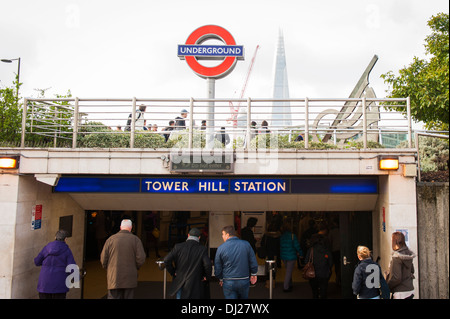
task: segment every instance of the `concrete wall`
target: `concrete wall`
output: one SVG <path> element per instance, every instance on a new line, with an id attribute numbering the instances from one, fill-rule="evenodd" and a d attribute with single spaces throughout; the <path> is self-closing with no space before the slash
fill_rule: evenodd
<path id="1" fill-rule="evenodd" d="M 417 211 L 418 226 L 419 246 L 420 291 L 422 299 L 449 299 L 449 183 L 418 183 L 417 188 L 417 196 L 418 200 Z"/>
<path id="2" fill-rule="evenodd" d="M 381 257 L 379 263 L 384 274 L 389 268 L 392 251 L 391 239 L 392 233 L 398 230 L 404 230 L 408 233 L 407 240 L 407 245 L 414 253 L 418 254 L 418 240 L 416 210 L 416 183 L 414 178 L 407 178 L 397 175 L 379 176 L 379 186 L 380 192 L 376 208 L 373 212 L 373 239 L 374 243 L 373 254 L 374 258 Z M 419 267 L 418 258 L 414 258 L 414 266 L 416 270 L 416 277 L 413 283 L 415 290 L 415 299 L 419 298 Z M 385 217 L 385 227 L 383 230 L 383 208 Z"/>
<path id="3" fill-rule="evenodd" d="M 2 244 L 0 246 L 0 270 L 0 298 L 11 298 L 12 275 L 14 258 L 15 230 L 17 205 L 18 187 L 19 179 L 17 175 L 7 175 L 0 175 L 0 201 L 1 205 L 0 216 L 0 240 Z"/>
<path id="4" fill-rule="evenodd" d="M 53 194 L 50 186 L 39 182 L 32 176 L 22 176 L 6 174 L 0 176 L 0 189 L 2 206 L 0 222 L 0 239 L 2 243 L 0 247 L 0 293 L 0 298 L 37 298 L 38 296 L 36 288 L 41 267 L 34 266 L 34 259 L 47 243 L 54 240 L 54 235 L 59 227 L 59 217 L 73 215 L 73 232 L 72 237 L 66 240 L 72 251 L 77 264 L 81 267 L 82 263 L 84 236 L 84 211 L 67 194 Z M 31 230 L 32 208 L 35 204 L 43 206 L 41 229 Z M 82 295 L 80 289 L 71 289 L 67 296 L 69 298 L 78 298 Z"/>

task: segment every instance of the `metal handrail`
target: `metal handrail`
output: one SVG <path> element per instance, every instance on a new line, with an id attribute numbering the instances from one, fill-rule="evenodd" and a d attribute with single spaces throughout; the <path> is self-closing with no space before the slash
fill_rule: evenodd
<path id="1" fill-rule="evenodd" d="M 283 135 L 299 132 L 304 133 L 304 146 L 308 150 L 312 137 L 314 142 L 323 134 L 332 134 L 332 143 L 336 144 L 339 139 L 346 140 L 359 134 L 362 138 L 363 148 L 367 148 L 370 135 L 377 135 L 376 141 L 381 141 L 382 134 L 406 134 L 409 148 L 412 148 L 412 123 L 409 98 L 304 98 L 282 99 L 250 98 L 243 99 L 209 98 L 122 98 L 115 99 L 102 98 L 74 98 L 53 99 L 41 98 L 24 98 L 22 125 L 21 147 L 25 147 L 26 135 L 42 135 L 54 138 L 55 146 L 59 138 L 66 139 L 71 136 L 73 149 L 79 147 L 78 140 L 81 135 L 100 134 L 124 134 L 130 136 L 130 148 L 134 148 L 137 134 L 162 134 L 161 130 L 156 132 L 139 130 L 136 112 L 140 105 L 146 105 L 147 124 L 156 124 L 159 128 L 168 126 L 168 122 L 179 116 L 181 108 L 190 112 L 186 118 L 186 130 L 176 132 L 188 139 L 187 148 L 191 149 L 196 146 L 194 142 L 200 132 L 200 120 L 215 117 L 212 121 L 208 121 L 206 128 L 206 138 L 209 143 L 223 126 L 231 136 L 233 141 L 242 140 L 242 149 L 247 150 L 250 146 L 254 131 L 251 122 L 256 120 L 259 126 L 264 119 L 269 122 L 270 135 Z M 291 112 L 272 112 L 273 102 L 289 102 Z M 231 120 L 229 103 L 239 103 L 241 108 L 236 121 Z M 273 114 L 290 116 L 292 123 L 286 124 L 277 119 L 271 119 Z M 355 108 L 351 113 L 340 110 L 345 102 L 352 102 Z M 404 112 L 387 111 L 386 107 L 400 104 L 404 108 Z M 131 119 L 129 131 L 114 131 L 113 127 L 125 127 L 129 115 Z M 339 114 L 341 119 L 337 126 L 331 126 Z M 213 113 L 208 107 L 212 102 L 215 106 Z M 259 135 L 269 135 L 260 129 Z M 95 129 L 111 127 L 110 129 Z"/>

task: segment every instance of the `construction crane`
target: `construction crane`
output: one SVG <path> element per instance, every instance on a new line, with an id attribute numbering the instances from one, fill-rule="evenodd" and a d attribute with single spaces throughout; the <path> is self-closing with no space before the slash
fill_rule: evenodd
<path id="1" fill-rule="evenodd" d="M 259 47 L 259 45 L 257 45 L 247 73 L 245 81 L 243 86 L 241 92 L 239 99 L 242 99 L 245 93 L 245 92 L 248 82 L 254 63 Z M 237 127 L 237 123 L 238 123 L 237 119 L 241 101 L 238 102 L 236 106 L 235 107 L 231 101 L 230 100 L 229 105 L 230 105 L 231 117 L 228 121 L 228 122 L 232 121 L 233 123 L 233 127 Z"/>

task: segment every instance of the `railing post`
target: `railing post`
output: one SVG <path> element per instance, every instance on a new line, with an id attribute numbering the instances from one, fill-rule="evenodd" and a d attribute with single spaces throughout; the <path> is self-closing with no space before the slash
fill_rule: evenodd
<path id="1" fill-rule="evenodd" d="M 276 260 L 266 260 L 267 265 L 268 263 L 269 277 L 269 299 L 272 299 L 273 291 L 273 272 L 275 261 Z"/>
<path id="2" fill-rule="evenodd" d="M 166 299 L 166 295 L 167 277 L 167 270 L 166 268 L 163 260 L 157 260 L 156 262 L 158 266 L 159 269 L 163 271 L 163 277 L 164 275 L 163 282 L 163 299 Z"/>
<path id="3" fill-rule="evenodd" d="M 136 97 L 133 97 L 132 102 L 131 122 L 130 133 L 131 133 L 130 138 L 130 148 L 134 148 L 135 136 L 135 129 L 136 111 Z"/>
<path id="4" fill-rule="evenodd" d="M 417 157 L 417 181 L 420 182 L 421 182 L 421 170 L 420 161 L 419 144 L 419 136 L 418 132 L 415 132 L 415 142 Z"/>
<path id="5" fill-rule="evenodd" d="M 249 147 L 251 142 L 251 99 L 249 96 L 247 99 L 247 116 L 246 131 L 246 135 L 245 148 L 247 151 Z"/>
<path id="6" fill-rule="evenodd" d="M 363 126 L 363 147 L 365 151 L 367 148 L 367 122 L 366 103 L 366 98 L 364 97 L 363 96 L 362 100 Z"/>
<path id="7" fill-rule="evenodd" d="M 21 135 L 21 148 L 24 148 L 25 146 L 25 140 L 26 124 L 27 112 L 27 108 L 28 100 L 25 98 L 24 97 L 23 104 L 22 122 Z"/>
<path id="8" fill-rule="evenodd" d="M 190 100 L 189 117 L 189 138 L 188 143 L 189 151 L 191 151 L 193 146 L 193 106 L 194 100 L 191 96 Z"/>
<path id="9" fill-rule="evenodd" d="M 407 107 L 407 113 L 408 131 L 408 147 L 411 148 L 412 148 L 412 126 L 411 111 L 410 98 L 409 95 L 406 99 Z"/>
<path id="10" fill-rule="evenodd" d="M 77 146 L 77 136 L 79 121 L 79 98 L 77 97 L 75 98 L 74 113 L 74 124 L 73 131 L 72 144 L 72 148 L 76 148 Z"/>
<path id="11" fill-rule="evenodd" d="M 304 138 L 305 144 L 305 149 L 308 149 L 309 145 L 309 100 L 307 96 L 305 99 L 305 140 Z"/>

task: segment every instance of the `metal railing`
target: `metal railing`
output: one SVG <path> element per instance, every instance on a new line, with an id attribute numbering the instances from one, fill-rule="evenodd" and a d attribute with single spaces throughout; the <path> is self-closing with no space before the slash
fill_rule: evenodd
<path id="1" fill-rule="evenodd" d="M 357 98 L 330 99 L 310 98 L 291 99 L 287 100 L 254 98 L 240 99 L 206 99 L 202 98 L 176 99 L 131 98 L 125 99 L 98 99 L 66 98 L 62 99 L 26 98 L 24 102 L 22 124 L 21 147 L 26 147 L 31 141 L 42 139 L 52 147 L 101 147 L 102 145 L 86 143 L 87 139 L 93 140 L 92 136 L 105 136 L 103 147 L 112 148 L 162 148 L 231 148 L 247 150 L 253 148 L 283 148 L 293 146 L 308 149 L 316 142 L 339 147 L 350 141 L 362 141 L 362 148 L 366 149 L 371 141 L 383 144 L 384 137 L 388 135 L 396 135 L 409 142 L 407 147 L 412 148 L 412 124 L 409 98 L 399 99 Z M 283 104 L 286 111 L 272 111 L 275 104 Z M 221 133 L 228 134 L 230 143 L 221 140 Z M 388 111 L 389 106 L 401 107 L 402 111 Z M 175 126 L 168 129 L 170 121 L 174 121 Z M 151 136 L 155 138 L 151 141 L 141 142 Z M 188 111 L 185 116 L 180 115 L 182 110 Z M 301 135 L 301 147 L 296 140 Z M 215 105 L 211 113 L 211 104 Z M 112 136 L 122 139 L 114 140 Z M 265 120 L 269 126 L 263 125 Z M 138 110 L 145 107 L 145 111 Z"/>

